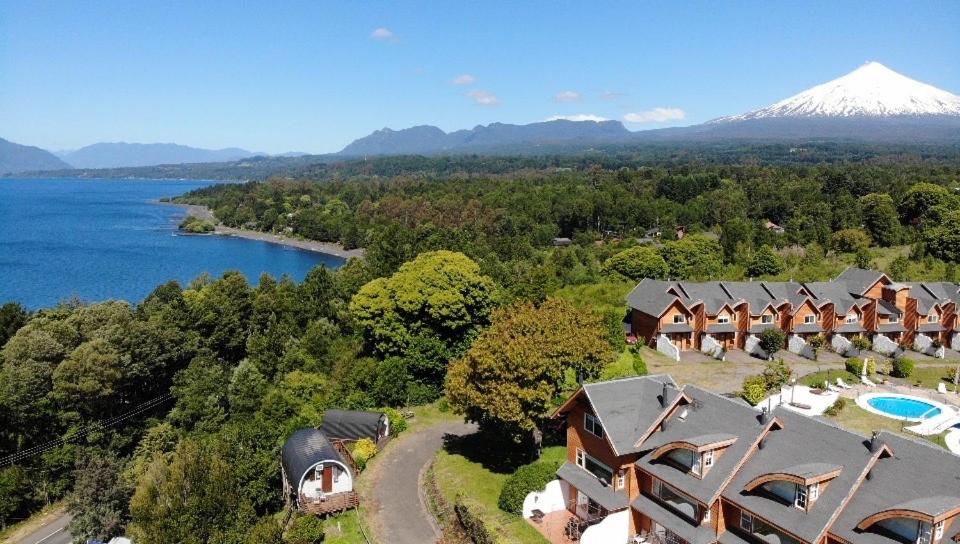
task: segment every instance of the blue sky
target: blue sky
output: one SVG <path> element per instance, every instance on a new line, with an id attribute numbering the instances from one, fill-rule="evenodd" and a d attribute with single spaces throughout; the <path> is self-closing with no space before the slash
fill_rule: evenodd
<path id="1" fill-rule="evenodd" d="M 556 116 L 584 114 L 625 121 L 631 130 L 691 124 L 760 107 L 849 72 L 872 59 L 904 74 L 960 95 L 960 2 L 538 2 L 525 0 L 506 2 L 214 2 L 46 1 L 0 0 L 0 138 L 51 149 L 71 149 L 99 141 L 174 142 L 209 148 L 236 146 L 258 151 L 330 152 L 378 128 L 433 124 L 449 131 L 492 122 L 527 123 Z"/>

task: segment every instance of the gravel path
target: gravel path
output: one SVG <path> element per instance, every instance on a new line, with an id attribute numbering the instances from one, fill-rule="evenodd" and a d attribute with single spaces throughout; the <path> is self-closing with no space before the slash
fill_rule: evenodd
<path id="1" fill-rule="evenodd" d="M 362 506 L 365 510 L 365 517 L 376 537 L 375 541 L 384 544 L 433 544 L 442 536 L 432 516 L 425 507 L 422 497 L 421 477 L 425 468 L 442 446 L 446 434 L 462 435 L 474 432 L 475 426 L 459 422 L 446 422 L 401 437 L 387 447 L 374 467 L 362 476 L 368 479 L 367 486 L 370 496 Z"/>

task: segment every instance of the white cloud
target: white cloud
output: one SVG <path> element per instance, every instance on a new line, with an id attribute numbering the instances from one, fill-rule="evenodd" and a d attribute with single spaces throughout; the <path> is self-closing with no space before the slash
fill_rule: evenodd
<path id="1" fill-rule="evenodd" d="M 382 41 L 387 41 L 395 39 L 396 35 L 390 29 L 383 27 L 379 27 L 374 30 L 370 35 L 371 39 Z"/>
<path id="2" fill-rule="evenodd" d="M 465 94 L 472 99 L 478 104 L 484 106 L 496 106 L 500 104 L 498 97 L 494 94 L 484 90 L 474 90 Z"/>
<path id="3" fill-rule="evenodd" d="M 600 96 L 601 99 L 607 101 L 611 101 L 619 99 L 627 95 L 626 93 L 615 91 L 604 91 Z"/>
<path id="4" fill-rule="evenodd" d="M 470 85 L 476 82 L 476 77 L 471 74 L 462 74 L 455 77 L 451 82 L 452 84 L 457 85 Z"/>
<path id="5" fill-rule="evenodd" d="M 624 115 L 624 121 L 631 123 L 656 123 L 674 120 L 680 120 L 685 118 L 686 114 L 684 110 L 677 108 L 668 108 L 658 107 L 650 110 L 634 113 L 628 113 Z"/>
<path id="6" fill-rule="evenodd" d="M 582 100 L 582 95 L 575 91 L 571 91 L 569 90 L 561 92 L 554 96 L 554 101 L 562 103 L 577 102 Z"/>
<path id="7" fill-rule="evenodd" d="M 591 121 L 598 122 L 607 121 L 610 119 L 593 114 L 576 114 L 574 115 L 554 115 L 544 120 L 547 121 L 566 120 L 571 121 Z"/>

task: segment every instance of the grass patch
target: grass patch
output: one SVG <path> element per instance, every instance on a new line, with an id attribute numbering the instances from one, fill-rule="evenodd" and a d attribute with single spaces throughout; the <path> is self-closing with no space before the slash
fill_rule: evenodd
<path id="1" fill-rule="evenodd" d="M 556 291 L 553 295 L 570 301 L 579 306 L 593 309 L 599 312 L 603 312 L 613 309 L 626 311 L 625 296 L 635 286 L 635 282 L 625 282 L 603 281 L 605 282 L 566 286 Z"/>
<path id="2" fill-rule="evenodd" d="M 529 523 L 520 517 L 509 514 L 500 510 L 497 505 L 501 489 L 510 472 L 508 467 L 501 466 L 489 459 L 485 452 L 478 451 L 479 443 L 463 441 L 455 445 L 449 445 L 439 452 L 433 468 L 440 494 L 450 504 L 454 503 L 458 495 L 471 499 L 478 507 L 477 514 L 497 533 L 498 541 L 522 544 L 543 544 L 547 542 Z M 566 446 L 553 446 L 545 449 L 539 462 L 563 462 L 566 457 Z"/>
<path id="3" fill-rule="evenodd" d="M 894 382 L 912 386 L 919 384 L 920 387 L 936 390 L 939 383 L 944 383 L 949 391 L 953 391 L 953 381 L 956 370 L 956 366 L 951 367 L 943 366 L 917 366 L 909 378 L 902 379 L 890 378 Z"/>
<path id="4" fill-rule="evenodd" d="M 941 447 L 947 448 L 942 434 L 933 436 L 920 436 L 903 430 L 903 427 L 913 425 L 913 423 L 901 421 L 871 413 L 857 406 L 855 402 L 848 399 L 846 407 L 837 415 L 829 418 L 845 429 L 869 437 L 873 431 L 884 430 L 897 433 L 911 438 L 927 440 Z"/>
<path id="5" fill-rule="evenodd" d="M 799 379 L 800 383 L 809 387 L 822 388 L 825 381 L 832 385 L 836 386 L 836 380 L 839 378 L 849 385 L 854 385 L 860 383 L 860 378 L 849 372 L 843 369 L 829 369 L 807 374 Z"/>
<path id="6" fill-rule="evenodd" d="M 366 541 L 361 530 L 359 518 L 360 514 L 358 510 L 353 510 L 331 516 L 324 521 L 324 544 L 366 544 Z"/>

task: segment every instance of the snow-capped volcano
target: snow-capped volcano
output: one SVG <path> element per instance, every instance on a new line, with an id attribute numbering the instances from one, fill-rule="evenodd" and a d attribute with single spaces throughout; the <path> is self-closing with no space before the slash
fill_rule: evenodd
<path id="1" fill-rule="evenodd" d="M 847 75 L 814 87 L 767 107 L 744 114 L 716 119 L 713 123 L 729 121 L 781 118 L 826 118 L 920 116 L 960 116 L 960 97 L 951 93 L 909 78 L 898 73 L 877 62 L 868 62 Z"/>

